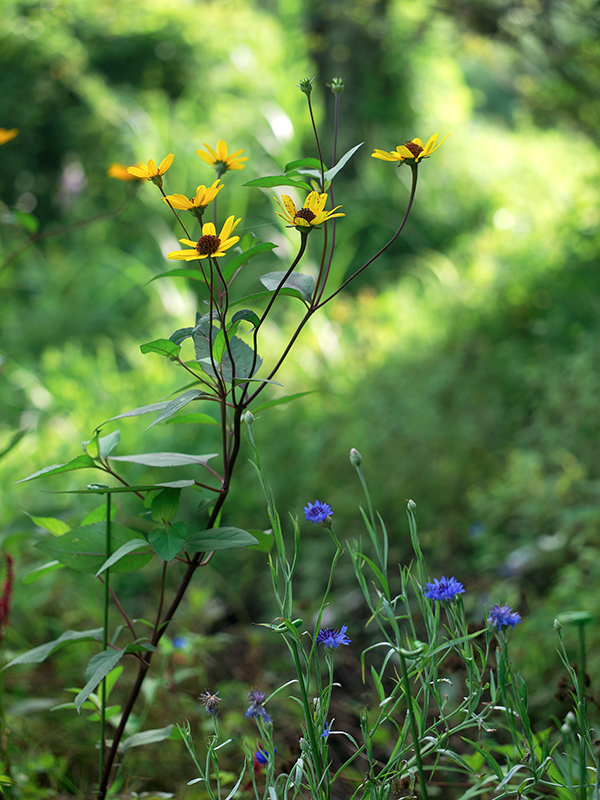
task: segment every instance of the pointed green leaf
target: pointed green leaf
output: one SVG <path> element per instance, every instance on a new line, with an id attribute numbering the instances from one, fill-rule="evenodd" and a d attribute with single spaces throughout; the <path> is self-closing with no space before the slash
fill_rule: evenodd
<path id="1" fill-rule="evenodd" d="M 39 477 L 52 475 L 70 471 L 88 468 L 99 468 L 92 458 L 85 454 L 83 454 L 66 463 L 61 465 L 52 465 L 44 468 L 14 483 L 19 483 L 29 481 Z"/>
<path id="2" fill-rule="evenodd" d="M 194 534 L 187 539 L 184 544 L 184 549 L 189 553 L 245 547 L 251 545 L 255 545 L 259 542 L 256 537 L 244 530 L 232 527 L 222 527 L 203 531 Z"/>
<path id="3" fill-rule="evenodd" d="M 136 733 L 122 741 L 119 749 L 124 752 L 134 747 L 155 743 L 169 739 L 173 732 L 175 726 L 172 724 L 160 729 L 155 729 Z"/>
<path id="4" fill-rule="evenodd" d="M 94 576 L 97 577 L 107 569 L 111 567 L 129 554 L 144 547 L 149 548 L 148 540 L 141 538 L 135 538 L 126 542 L 113 553 L 101 566 Z"/>
<path id="5" fill-rule="evenodd" d="M 193 413 L 178 415 L 177 417 L 173 417 L 167 420 L 166 424 L 203 424 L 220 426 L 219 422 L 209 415 L 197 412 L 199 413 Z"/>
<path id="6" fill-rule="evenodd" d="M 247 309 L 242 309 L 234 314 L 232 321 L 233 323 L 243 320 L 249 321 L 255 328 L 260 324 L 260 319 L 254 311 Z"/>
<path id="7" fill-rule="evenodd" d="M 68 490 L 51 493 L 76 494 L 112 494 L 151 491 L 167 487 L 182 488 L 194 487 L 195 481 L 191 479 L 186 479 L 177 481 L 163 482 L 152 484 L 121 486 L 114 486 L 108 487 L 103 485 L 91 484 L 85 489 L 77 490 Z"/>
<path id="8" fill-rule="evenodd" d="M 310 276 L 299 273 L 292 273 L 287 279 L 282 287 L 296 290 L 302 299 L 310 303 L 314 289 L 314 279 Z M 261 282 L 268 290 L 276 290 L 286 273 L 282 272 L 271 272 L 260 277 Z"/>
<path id="9" fill-rule="evenodd" d="M 88 682 L 75 698 L 74 702 L 79 714 L 84 702 L 99 684 L 117 664 L 124 654 L 124 651 L 111 649 L 103 651 L 93 656 L 87 666 L 85 674 Z"/>
<path id="10" fill-rule="evenodd" d="M 71 642 L 87 640 L 102 640 L 102 627 L 85 631 L 81 631 L 67 630 L 56 639 L 34 648 L 18 656 L 3 667 L 3 669 L 19 664 L 41 663 L 52 653 L 56 650 Z"/>
<path id="11" fill-rule="evenodd" d="M 202 274 L 200 270 L 187 269 L 183 268 L 178 268 L 156 275 L 147 282 L 149 283 L 164 277 L 183 277 L 194 280 L 205 282 Z"/>
<path id="12" fill-rule="evenodd" d="M 266 299 L 270 299 L 273 295 L 273 291 L 264 291 L 251 294 L 237 300 L 230 302 L 230 308 L 243 303 L 246 304 L 252 303 Z M 296 290 L 283 287 L 279 292 L 277 296 L 289 296 L 298 298 L 302 298 Z"/>
<path id="13" fill-rule="evenodd" d="M 103 504 L 89 513 L 81 522 L 81 528 L 94 523 L 106 521 L 106 513 L 107 509 L 105 501 Z M 111 502 L 110 515 L 111 520 L 114 520 L 117 512 L 117 508 L 115 504 Z"/>
<path id="14" fill-rule="evenodd" d="M 69 567 L 85 573 L 96 573 L 102 566 L 106 560 L 105 551 L 105 541 L 106 535 L 104 523 L 95 523 L 75 530 L 58 538 L 48 538 L 38 543 L 36 547 Z M 150 560 L 151 554 L 126 555 L 113 569 L 119 573 L 126 573 L 138 569 Z M 120 525 L 114 523 L 111 527 L 111 543 L 116 550 L 127 542 L 140 538 L 139 534 Z"/>
<path id="15" fill-rule="evenodd" d="M 166 528 L 155 529 L 149 535 L 149 540 L 159 557 L 168 562 L 173 560 L 180 552 L 186 539 L 187 534 L 184 523 L 180 521 L 173 524 Z"/>
<path id="16" fill-rule="evenodd" d="M 109 456 L 110 454 L 120 442 L 120 431 L 117 430 L 107 435 L 99 438 L 98 443 L 100 455 L 103 457 Z"/>
<path id="17" fill-rule="evenodd" d="M 217 453 L 202 455 L 194 455 L 181 453 L 167 452 L 153 453 L 115 457 L 113 460 L 140 464 L 145 466 L 154 467 L 172 467 L 198 464 L 206 467 L 207 462 L 218 455 Z"/>
<path id="18" fill-rule="evenodd" d="M 133 409 L 133 410 L 117 415 L 105 421 L 98 427 L 100 428 L 109 422 L 119 419 L 124 418 L 137 416 L 161 410 L 167 407 L 171 401 L 162 401 L 160 402 L 151 404 Z"/>
<path id="19" fill-rule="evenodd" d="M 315 392 L 317 390 L 310 390 L 312 391 L 301 392 L 288 395 L 274 400 L 268 401 L 252 408 L 252 412 L 256 413 L 270 407 L 288 403 L 296 399 Z"/>
<path id="20" fill-rule="evenodd" d="M 168 403 L 165 407 L 152 423 L 145 429 L 148 430 L 157 424 L 173 416 L 178 411 L 183 408 L 191 402 L 205 396 L 204 392 L 197 390 L 189 390 Z"/>
<path id="21" fill-rule="evenodd" d="M 158 493 L 153 499 L 151 503 L 151 513 L 152 519 L 156 522 L 168 523 L 176 516 L 178 510 L 181 491 L 179 488 L 165 488 Z"/>
<path id="22" fill-rule="evenodd" d="M 282 176 L 270 176 L 253 180 L 244 184 L 244 186 L 266 188 L 271 188 L 279 186 L 289 186 L 300 189 L 311 191 L 310 185 L 302 181 L 294 180 L 284 175 Z"/>
<path id="23" fill-rule="evenodd" d="M 347 153 L 342 156 L 336 165 L 331 169 L 325 172 L 325 181 L 331 181 L 337 174 L 346 164 L 358 149 L 362 146 L 363 142 L 350 149 Z"/>
<path id="24" fill-rule="evenodd" d="M 28 512 L 24 512 L 37 526 L 46 530 L 56 536 L 60 536 L 70 531 L 71 529 L 69 525 L 62 520 L 50 517 L 37 517 L 31 516 Z"/>
<path id="25" fill-rule="evenodd" d="M 222 274 L 228 284 L 236 271 L 254 257 L 264 252 L 268 252 L 279 246 L 273 243 L 265 242 L 256 245 L 246 250 L 229 261 L 222 269 Z"/>
<path id="26" fill-rule="evenodd" d="M 249 545 L 253 550 L 257 550 L 261 552 L 269 552 L 274 542 L 274 539 L 272 531 L 252 530 L 248 532 L 257 539 L 257 545 Z"/>
<path id="27" fill-rule="evenodd" d="M 57 560 L 53 560 L 42 565 L 34 569 L 27 574 L 23 580 L 23 585 L 28 585 L 47 574 L 56 570 L 64 568 L 66 566 Z"/>
<path id="28" fill-rule="evenodd" d="M 284 170 L 286 173 L 297 170 L 299 168 L 306 167 L 320 171 L 321 167 L 321 162 L 319 159 L 312 157 L 308 157 L 306 158 L 302 158 L 291 162 L 286 165 Z"/>
<path id="29" fill-rule="evenodd" d="M 236 379 L 248 378 L 255 374 L 263 363 L 260 356 L 254 358 L 254 351 L 240 337 L 234 336 L 230 339 L 229 346 L 235 365 L 235 375 Z M 209 356 L 209 339 L 199 330 L 194 336 L 196 357 L 205 373 L 214 377 L 214 371 Z M 221 361 L 221 369 L 225 380 L 230 382 L 232 378 L 232 369 L 229 351 L 225 352 Z"/>
<path id="30" fill-rule="evenodd" d="M 181 346 L 167 339 L 158 339 L 140 346 L 141 354 L 156 353 L 163 356 L 166 356 L 172 360 L 175 360 L 179 354 Z"/>

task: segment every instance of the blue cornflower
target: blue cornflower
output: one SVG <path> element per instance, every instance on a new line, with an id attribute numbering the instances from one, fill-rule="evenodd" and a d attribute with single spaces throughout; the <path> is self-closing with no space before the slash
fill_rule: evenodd
<path id="1" fill-rule="evenodd" d="M 330 733 L 330 726 L 329 722 L 326 722 L 322 733 L 321 734 L 321 738 L 328 738 L 328 737 Z"/>
<path id="2" fill-rule="evenodd" d="M 175 649 L 182 649 L 186 647 L 187 643 L 187 638 L 180 636 L 175 636 L 172 641 L 172 644 Z"/>
<path id="3" fill-rule="evenodd" d="M 265 765 L 268 761 L 268 753 L 260 749 L 254 753 L 254 761 L 256 764 Z"/>
<path id="4" fill-rule="evenodd" d="M 443 575 L 440 579 L 436 579 L 432 582 L 427 582 L 423 589 L 424 597 L 437 601 L 452 601 L 458 594 L 466 592 L 463 585 L 453 577 L 447 578 Z"/>
<path id="5" fill-rule="evenodd" d="M 263 705 L 266 699 L 266 694 L 258 689 L 253 689 L 249 692 L 248 699 L 250 705 L 245 714 L 245 718 L 255 718 L 262 717 L 264 722 L 271 722 L 272 718 L 268 714 Z"/>
<path id="6" fill-rule="evenodd" d="M 519 612 L 513 612 L 511 607 L 507 605 L 504 606 L 496 605 L 491 609 L 487 619 L 488 625 L 498 630 L 509 626 L 514 629 L 515 625 L 521 622 L 521 618 Z"/>
<path id="7" fill-rule="evenodd" d="M 304 507 L 304 511 L 306 520 L 316 524 L 322 523 L 330 516 L 334 513 L 328 504 L 317 500 L 313 503 L 309 502 L 307 506 Z"/>
<path id="8" fill-rule="evenodd" d="M 328 627 L 320 630 L 315 638 L 317 643 L 329 648 L 337 648 L 340 644 L 349 645 L 352 641 L 345 635 L 348 628 L 348 626 L 344 624 L 340 630 Z"/>

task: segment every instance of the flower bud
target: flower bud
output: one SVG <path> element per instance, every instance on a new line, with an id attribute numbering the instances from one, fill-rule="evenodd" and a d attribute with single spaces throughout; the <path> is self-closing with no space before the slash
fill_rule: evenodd
<path id="1" fill-rule="evenodd" d="M 407 503 L 408 508 L 414 511 L 416 510 L 417 506 L 415 501 L 411 499 L 410 498 L 407 502 Z"/>
<path id="2" fill-rule="evenodd" d="M 567 735 L 572 732 L 571 731 L 571 727 L 566 723 L 565 723 L 561 726 L 560 730 L 563 735 Z"/>
<path id="3" fill-rule="evenodd" d="M 577 720 L 575 713 L 573 711 L 569 711 L 566 716 L 565 719 L 565 723 L 571 726 L 575 725 Z"/>
<path id="4" fill-rule="evenodd" d="M 560 621 L 556 618 L 555 617 L 554 624 L 553 622 L 555 630 L 559 631 L 562 629 L 562 625 Z"/>
<path id="5" fill-rule="evenodd" d="M 253 423 L 255 419 L 255 418 L 251 411 L 247 410 L 244 414 L 242 418 L 245 423 L 249 425 Z"/>
<path id="6" fill-rule="evenodd" d="M 360 452 L 355 448 L 350 449 L 350 463 L 355 467 L 359 467 L 362 463 L 362 456 Z"/>
<path id="7" fill-rule="evenodd" d="M 315 79 L 313 76 L 312 78 L 308 78 L 302 79 L 298 85 L 302 92 L 308 95 L 310 95 L 312 91 L 312 84 Z"/>

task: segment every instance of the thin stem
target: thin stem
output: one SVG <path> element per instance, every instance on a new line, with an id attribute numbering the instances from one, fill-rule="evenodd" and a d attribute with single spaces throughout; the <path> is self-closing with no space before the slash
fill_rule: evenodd
<path id="1" fill-rule="evenodd" d="M 411 729 L 415 754 L 415 758 L 419 775 L 423 800 L 428 800 L 427 790 L 419 744 L 419 737 L 414 709 L 414 700 L 412 696 L 408 675 L 405 658 L 403 654 L 398 652 L 401 664 L 402 677 L 402 681 L 409 712 Z"/>
<path id="2" fill-rule="evenodd" d="M 324 191 L 325 184 L 324 171 L 324 164 L 318 133 L 311 103 L 310 94 L 307 94 L 308 106 L 312 125 L 319 157 L 320 163 L 321 179 L 321 183 L 322 191 Z"/>
<path id="3" fill-rule="evenodd" d="M 109 587 L 109 592 L 118 610 L 124 618 L 126 624 L 130 630 L 135 641 L 138 637 L 137 633 L 135 630 L 131 621 L 122 606 L 117 596 L 112 587 Z M 101 574 L 98 578 L 104 585 L 105 581 Z"/>
<path id="4" fill-rule="evenodd" d="M 324 292 L 332 264 L 335 247 L 336 235 L 336 228 L 337 218 L 332 218 L 332 238 L 326 267 L 322 283 L 315 296 L 318 303 L 320 301 Z M 340 95 L 336 91 L 334 94 L 334 128 L 332 158 L 332 169 L 336 163 L 337 146 L 339 122 L 339 105 Z M 331 206 L 335 208 L 334 191 L 332 182 L 330 192 Z"/>
<path id="5" fill-rule="evenodd" d="M 100 781 L 104 767 L 106 741 L 105 736 L 107 692 L 106 691 L 106 677 L 101 682 L 100 736 L 99 773 L 99 779 Z M 105 572 L 103 604 L 104 602 L 103 615 L 103 651 L 106 651 L 108 646 L 108 625 L 110 588 L 109 585 L 109 578 L 110 568 L 106 568 Z M 111 494 L 109 491 L 106 496 L 105 555 L 106 561 L 111 555 Z"/>
<path id="6" fill-rule="evenodd" d="M 161 185 L 159 188 L 166 202 L 173 212 L 185 233 L 187 238 L 191 241 L 191 237 L 185 226 L 183 222 L 171 204 L 166 195 Z"/>
<path id="7" fill-rule="evenodd" d="M 161 583 L 160 596 L 156 619 L 154 629 L 154 634 L 155 636 L 160 623 L 160 619 L 164 602 L 166 577 L 166 574 L 168 563 L 166 560 L 163 565 L 162 573 L 161 578 Z"/>
<path id="8" fill-rule="evenodd" d="M 580 763 L 580 783 L 581 781 L 580 794 L 581 800 L 586 800 L 587 794 L 587 760 L 586 735 L 585 726 L 587 726 L 585 685 L 586 665 L 585 625 L 580 623 L 577 625 L 578 631 L 579 661 L 578 677 L 579 689 L 579 700 L 580 744 L 581 748 Z"/>

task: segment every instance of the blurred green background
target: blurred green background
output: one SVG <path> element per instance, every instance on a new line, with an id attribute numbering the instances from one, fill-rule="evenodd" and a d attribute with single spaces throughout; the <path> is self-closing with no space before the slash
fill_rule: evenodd
<path id="1" fill-rule="evenodd" d="M 130 408 L 157 401 L 186 382 L 167 361 L 139 353 L 139 345 L 190 324 L 203 297 L 181 280 L 148 281 L 166 268 L 178 234 L 155 186 L 126 184 L 106 176 L 109 163 L 131 164 L 176 154 L 165 189 L 188 194 L 215 177 L 194 151 L 221 138 L 250 157 L 245 170 L 226 174 L 218 211 L 242 216 L 241 229 L 279 245 L 275 252 L 249 263 L 238 284 L 245 293 L 259 290 L 258 275 L 287 266 L 298 240 L 275 217 L 271 192 L 241 186 L 254 177 L 279 173 L 290 160 L 316 154 L 299 79 L 316 75 L 313 95 L 327 159 L 331 158 L 332 96 L 325 83 L 344 76 L 339 153 L 366 142 L 336 181 L 335 198 L 347 215 L 339 224 L 334 279 L 339 282 L 390 237 L 407 205 L 410 171 L 369 157 L 374 147 L 390 151 L 410 137 L 453 134 L 420 170 L 418 195 L 408 225 L 397 243 L 306 329 L 279 376 L 284 393 L 315 390 L 302 401 L 261 412 L 254 429 L 281 511 L 297 515 L 315 497 L 331 503 L 341 538 L 360 535 L 356 478 L 347 458 L 351 446 L 360 449 L 376 505 L 389 525 L 395 561 L 409 560 L 405 500 L 415 499 L 432 577 L 453 573 L 468 589 L 465 602 L 474 622 L 481 622 L 485 603 L 510 603 L 524 616 L 513 638 L 515 660 L 531 683 L 532 710 L 542 727 L 566 708 L 553 699 L 560 670 L 551 625 L 556 614 L 572 610 L 600 611 L 599 505 L 600 163 L 600 13 L 592 0 L 342 0 L 241 0 L 125 3 L 114 0 L 5 1 L 0 12 L 0 127 L 20 129 L 20 135 L 0 148 L 0 449 L 2 549 L 18 559 L 12 624 L 2 644 L 6 657 L 59 635 L 66 628 L 94 627 L 99 588 L 82 589 L 81 576 L 61 571 L 24 587 L 22 577 L 47 559 L 32 545 L 46 534 L 26 516 L 58 516 L 75 526 L 95 505 L 93 499 L 48 492 L 80 487 L 97 476 L 80 472 L 32 484 L 12 483 L 36 470 L 74 457 L 99 423 Z M 220 677 L 241 709 L 249 684 L 277 685 L 288 665 L 262 653 L 272 645 L 247 624 L 270 618 L 264 554 L 241 551 L 219 558 L 199 577 L 173 632 L 189 643 L 162 656 L 165 674 L 145 700 L 153 727 L 200 716 L 195 697 Z M 37 668 L 6 673 L 14 741 L 19 743 L 23 796 L 46 796 L 90 785 L 95 733 L 73 712 L 46 710 L 67 698 L 65 687 L 82 685 L 83 668 L 92 650 L 81 644 Z M 168 425 L 144 433 L 148 418 L 121 421 L 121 454 L 164 450 L 212 451 L 211 430 Z M 132 787 L 175 791 L 194 775 L 177 742 L 132 760 Z M 243 454 L 225 524 L 264 529 L 268 522 L 258 483 Z M 309 617 L 324 580 L 329 545 L 321 530 L 302 525 L 308 551 L 297 590 L 300 606 Z M 347 562 L 337 581 L 331 621 L 364 625 Z M 264 359 L 276 358 L 300 313 L 293 300 L 284 300 L 262 343 Z M 154 599 L 154 568 L 120 580 L 120 592 L 142 615 Z M 32 229 L 45 233 L 103 214 L 94 224 L 44 239 L 13 256 Z M 589 666 L 592 680 L 600 673 L 600 636 L 594 622 Z M 122 519 L 135 525 L 136 506 L 118 500 Z M 158 473 L 130 470 L 135 480 L 156 479 Z M 190 499 L 183 515 L 193 521 L 196 508 Z M 241 713 L 229 723 L 244 732 Z"/>

